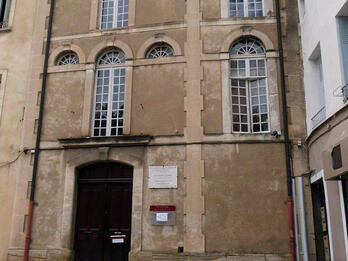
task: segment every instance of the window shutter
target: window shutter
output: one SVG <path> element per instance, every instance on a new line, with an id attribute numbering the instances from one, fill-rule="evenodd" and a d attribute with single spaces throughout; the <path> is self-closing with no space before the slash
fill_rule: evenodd
<path id="1" fill-rule="evenodd" d="M 345 79 L 345 83 L 348 83 L 348 17 L 340 17 L 338 18 L 339 30 L 341 44 L 342 58 L 342 62 L 344 71 Z"/>

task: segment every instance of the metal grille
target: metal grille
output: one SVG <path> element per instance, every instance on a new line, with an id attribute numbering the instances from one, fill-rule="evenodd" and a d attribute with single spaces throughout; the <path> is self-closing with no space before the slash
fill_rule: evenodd
<path id="1" fill-rule="evenodd" d="M 129 6 L 129 0 L 102 0 L 101 3 L 101 12 L 100 16 L 101 18 L 100 25 L 101 29 L 119 28 L 128 26 Z"/>

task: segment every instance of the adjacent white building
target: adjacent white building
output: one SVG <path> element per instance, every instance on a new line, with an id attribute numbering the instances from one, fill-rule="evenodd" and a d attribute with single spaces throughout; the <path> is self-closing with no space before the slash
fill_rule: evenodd
<path id="1" fill-rule="evenodd" d="M 348 260 L 347 226 L 348 190 L 348 86 L 348 0 L 298 0 L 299 4 L 300 28 L 302 43 L 302 51 L 307 117 L 307 144 L 309 152 L 310 180 L 312 195 L 312 202 L 307 202 L 307 208 L 313 205 L 314 228 L 315 232 L 317 260 Z M 306 258 L 306 250 L 304 249 L 304 258 Z M 298 184 L 302 184 L 302 180 L 298 180 Z"/>

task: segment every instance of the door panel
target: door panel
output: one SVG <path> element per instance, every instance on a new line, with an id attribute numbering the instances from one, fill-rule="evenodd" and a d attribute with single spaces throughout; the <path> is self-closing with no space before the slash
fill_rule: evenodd
<path id="1" fill-rule="evenodd" d="M 76 239 L 78 243 L 78 248 L 76 254 L 76 260 L 83 260 L 87 261 L 91 260 L 102 260 L 103 242 L 104 236 L 103 223 L 105 204 L 105 185 L 101 184 L 81 184 L 79 187 L 78 201 L 77 216 L 77 222 Z M 93 245 L 93 248 L 89 247 Z"/>
<path id="2" fill-rule="evenodd" d="M 80 169 L 78 189 L 75 244 L 75 261 L 128 261 L 128 254 L 130 250 L 131 234 L 132 200 L 132 168 L 128 166 L 108 163 L 101 164 L 99 163 L 81 170 Z"/>
<path id="3" fill-rule="evenodd" d="M 108 242 L 105 245 L 106 256 L 111 258 L 109 259 L 105 259 L 106 261 L 117 260 L 128 260 L 128 253 L 130 250 L 131 222 L 131 209 L 132 203 L 131 199 L 132 193 L 132 183 L 120 183 L 118 184 L 110 184 L 108 187 L 108 197 L 110 200 L 108 206 L 108 213 L 106 223 L 108 228 L 106 241 Z M 112 239 L 115 239 L 113 244 Z"/>

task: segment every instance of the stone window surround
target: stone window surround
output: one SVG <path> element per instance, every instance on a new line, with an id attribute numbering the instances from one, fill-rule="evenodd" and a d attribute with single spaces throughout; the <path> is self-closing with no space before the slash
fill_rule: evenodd
<path id="1" fill-rule="evenodd" d="M 263 0 L 263 8 L 264 16 L 262 17 L 257 17 L 251 18 L 247 16 L 245 16 L 245 18 L 250 19 L 261 19 L 267 16 L 270 16 L 270 14 L 273 14 L 273 0 Z M 240 19 L 245 19 L 242 17 L 230 17 L 229 14 L 229 1 L 231 0 L 220 0 L 221 12 L 221 18 Z"/>
<path id="2" fill-rule="evenodd" d="M 0 125 L 1 123 L 2 115 L 3 105 L 5 93 L 6 84 L 7 80 L 7 70 L 0 70 Z"/>
<path id="3" fill-rule="evenodd" d="M 89 29 L 92 30 L 101 30 L 99 26 L 99 6 L 100 0 L 92 0 L 91 3 L 91 7 L 90 22 Z M 128 27 L 134 26 L 135 24 L 135 10 L 136 0 L 129 0 L 129 8 Z M 102 29 L 105 30 L 113 30 L 125 28 L 123 26 L 122 28 Z"/>
<path id="4" fill-rule="evenodd" d="M 230 75 L 229 60 L 230 62 L 230 53 L 229 53 L 231 45 L 239 38 L 245 36 L 252 36 L 260 40 L 263 44 L 266 50 L 267 75 L 269 107 L 269 114 L 270 132 L 281 129 L 280 120 L 280 115 L 278 83 L 277 60 L 278 56 L 274 49 L 273 43 L 267 35 L 257 30 L 251 29 L 247 31 L 241 29 L 236 31 L 231 32 L 223 44 L 220 50 L 221 72 L 222 96 L 223 130 L 224 134 L 233 136 L 235 138 L 246 136 L 249 136 L 262 138 L 266 134 L 254 133 L 232 133 L 232 129 L 231 100 L 229 79 Z"/>

